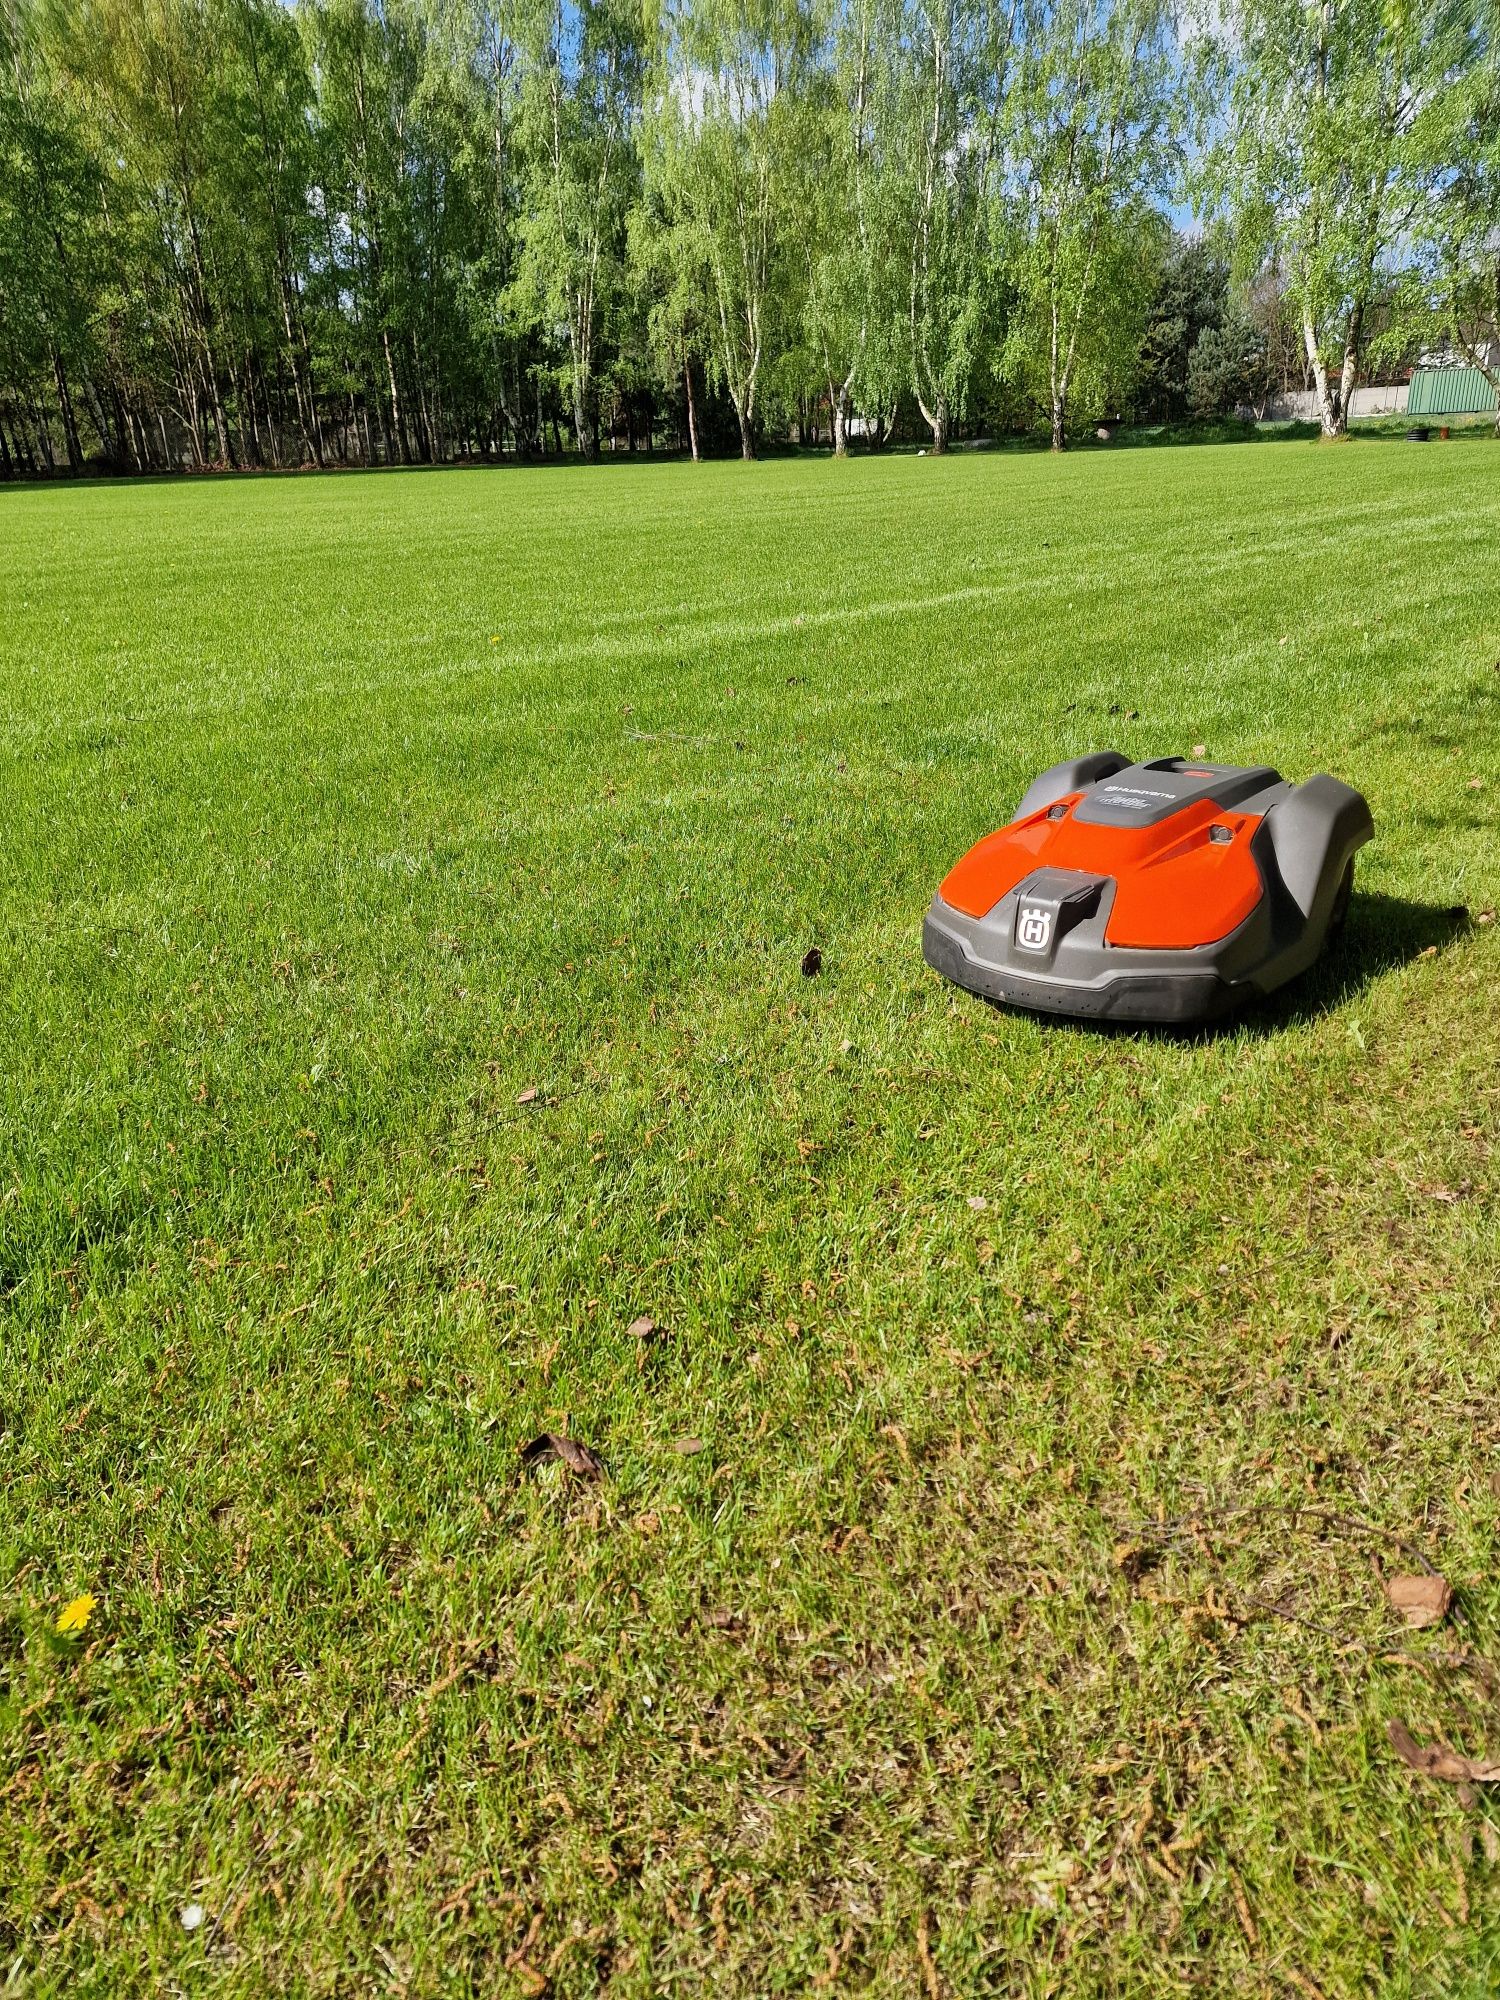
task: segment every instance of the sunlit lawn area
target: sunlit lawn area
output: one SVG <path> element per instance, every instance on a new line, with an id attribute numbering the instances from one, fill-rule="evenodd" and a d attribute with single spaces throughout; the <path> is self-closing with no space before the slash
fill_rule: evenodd
<path id="1" fill-rule="evenodd" d="M 397 474 L 0 492 L 0 1992 L 302 1994 L 1481 1994 L 1500 1978 L 1500 1799 L 1403 1764 L 1387 1723 L 1473 1758 L 1500 1757 L 1500 1371 L 1497 1366 L 1500 894 L 1500 448 L 1367 441 L 1039 456 Z M 1092 747 L 1165 755 L 1205 744 L 1211 756 L 1354 781 L 1377 815 L 1342 950 L 1299 987 L 1215 1039 L 1100 1034 L 988 1010 L 923 967 L 919 920 L 937 878 L 1048 763 Z M 1456 1590 L 1444 1624 L 1407 1631 L 1382 1582 L 1427 1560 Z M 543 1431 L 576 1437 L 604 1460 L 597 1480 L 519 1455 Z M 97 1599 L 81 1633 L 53 1629 L 79 1595 Z"/>

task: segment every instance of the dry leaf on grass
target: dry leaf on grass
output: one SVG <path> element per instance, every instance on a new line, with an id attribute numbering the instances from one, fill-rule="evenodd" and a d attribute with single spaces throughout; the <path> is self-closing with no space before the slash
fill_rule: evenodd
<path id="1" fill-rule="evenodd" d="M 525 1106 L 535 1103 L 540 1095 L 538 1087 L 530 1085 L 519 1093 L 516 1100 L 517 1106 Z"/>
<path id="2" fill-rule="evenodd" d="M 565 1435 L 545 1433 L 533 1438 L 520 1449 L 522 1464 L 528 1468 L 551 1458 L 557 1458 L 572 1472 L 581 1478 L 597 1479 L 604 1470 L 603 1461 L 587 1446 Z"/>
<path id="3" fill-rule="evenodd" d="M 1446 1616 L 1452 1602 L 1452 1589 L 1441 1575 L 1400 1575 L 1389 1579 L 1385 1590 L 1392 1607 L 1400 1612 L 1409 1627 L 1420 1628 L 1440 1623 Z"/>
<path id="4" fill-rule="evenodd" d="M 675 1453 L 685 1456 L 697 1455 L 705 1449 L 704 1440 L 696 1436 L 683 1436 L 674 1441 L 671 1448 Z"/>
<path id="5" fill-rule="evenodd" d="M 627 1329 L 628 1336 L 636 1339 L 645 1340 L 660 1330 L 651 1315 L 643 1314 L 632 1321 Z"/>
<path id="6" fill-rule="evenodd" d="M 1393 1719 L 1387 1726 L 1389 1740 L 1397 1753 L 1410 1768 L 1421 1774 L 1464 1784 L 1500 1782 L 1500 1763 L 1468 1759 L 1437 1742 L 1424 1746 L 1418 1745 L 1404 1725 Z"/>

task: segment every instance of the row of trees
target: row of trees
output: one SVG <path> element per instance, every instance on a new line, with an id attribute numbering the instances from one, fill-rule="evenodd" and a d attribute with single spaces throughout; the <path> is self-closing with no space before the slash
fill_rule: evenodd
<path id="1" fill-rule="evenodd" d="M 1160 0 L 650 0 L 276 0 L 0 0 L 0 471 L 298 463 L 432 461 L 472 453 L 578 451 L 680 433 L 693 453 L 733 436 L 748 457 L 768 423 L 882 440 L 905 415 L 940 452 L 962 424 L 1042 419 L 1061 448 L 1071 419 L 1146 394 L 1205 403 L 1274 366 L 1270 350 L 1291 331 L 1333 433 L 1372 345 L 1446 342 L 1500 377 L 1493 336 L 1500 268 L 1500 108 L 1489 0 L 1230 0 L 1188 34 Z M 1202 245 L 1175 243 L 1164 211 L 1187 196 L 1222 222 L 1233 274 Z M 1190 353 L 1171 309 L 1186 298 Z M 1190 304 L 1217 284 L 1214 316 Z"/>

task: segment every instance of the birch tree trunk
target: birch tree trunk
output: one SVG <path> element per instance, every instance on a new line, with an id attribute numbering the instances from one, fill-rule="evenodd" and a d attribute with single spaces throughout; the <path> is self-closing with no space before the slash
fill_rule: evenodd
<path id="1" fill-rule="evenodd" d="M 391 414 L 391 427 L 395 450 L 400 463 L 405 464 L 409 461 L 400 400 L 388 329 L 382 329 L 382 344 L 387 373 Z"/>
<path id="2" fill-rule="evenodd" d="M 1357 373 L 1362 322 L 1362 307 L 1354 306 L 1347 321 L 1343 355 L 1338 383 L 1334 384 L 1323 356 L 1310 311 L 1303 309 L 1304 346 L 1314 380 L 1322 435 L 1329 439 L 1341 437 L 1347 433 L 1349 406 Z"/>
<path id="3" fill-rule="evenodd" d="M 684 376 L 686 392 L 688 429 L 692 463 L 700 463 L 700 454 L 690 356 L 684 359 Z"/>

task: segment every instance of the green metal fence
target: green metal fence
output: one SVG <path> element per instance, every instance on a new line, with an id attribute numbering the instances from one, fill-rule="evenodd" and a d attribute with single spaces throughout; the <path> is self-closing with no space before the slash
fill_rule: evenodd
<path id="1" fill-rule="evenodd" d="M 1497 404 L 1496 390 L 1479 369 L 1448 366 L 1415 370 L 1411 378 L 1407 407 L 1408 416 L 1438 416 L 1495 412 Z"/>

